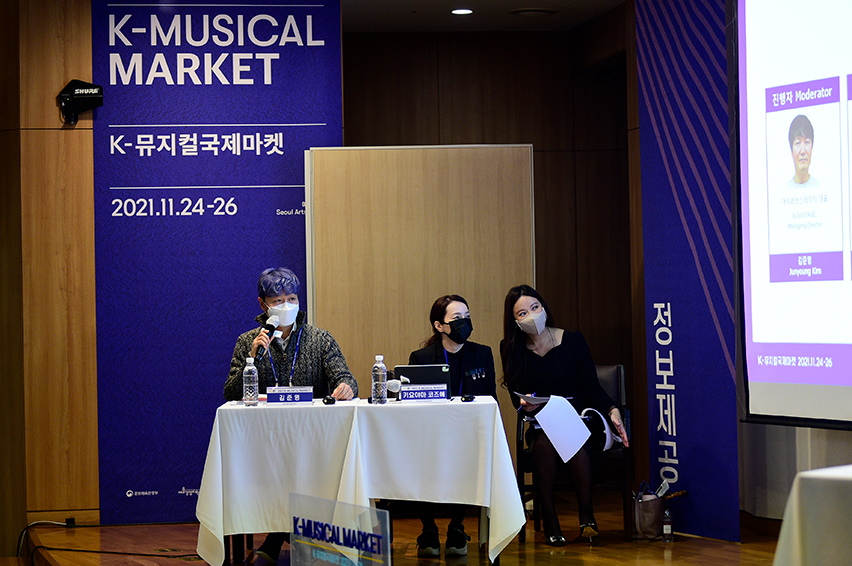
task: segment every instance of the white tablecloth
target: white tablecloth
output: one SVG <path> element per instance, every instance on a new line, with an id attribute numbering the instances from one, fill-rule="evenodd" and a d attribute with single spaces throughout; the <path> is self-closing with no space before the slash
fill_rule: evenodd
<path id="1" fill-rule="evenodd" d="M 474 402 L 420 403 L 390 403 L 380 406 L 357 400 L 326 406 L 319 403 L 309 407 L 263 405 L 252 408 L 226 403 L 217 410 L 196 509 L 200 524 L 197 553 L 212 566 L 220 566 L 224 559 L 224 537 L 231 534 L 290 531 L 288 493 L 293 492 L 367 506 L 372 498 L 461 503 L 489 508 L 488 534 L 489 556 L 493 561 L 524 525 L 525 519 L 498 405 L 491 397 L 477 397 Z"/>
<path id="2" fill-rule="evenodd" d="M 852 465 L 807 471 L 797 474 L 786 506 L 773 566 L 800 566 L 811 565 L 818 566 L 847 565 L 852 564 L 852 522 L 849 517 L 852 506 Z"/>

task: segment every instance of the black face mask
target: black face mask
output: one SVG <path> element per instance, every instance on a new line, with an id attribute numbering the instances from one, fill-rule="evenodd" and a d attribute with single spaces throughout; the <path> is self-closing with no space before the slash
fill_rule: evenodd
<path id="1" fill-rule="evenodd" d="M 458 344 L 464 344 L 472 333 L 472 323 L 470 318 L 462 318 L 460 319 L 453 320 L 445 324 L 450 327 L 450 331 L 447 335 L 449 339 Z"/>

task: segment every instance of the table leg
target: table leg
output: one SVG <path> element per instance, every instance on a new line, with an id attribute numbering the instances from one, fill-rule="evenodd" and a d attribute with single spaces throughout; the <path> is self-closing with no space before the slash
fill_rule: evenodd
<path id="1" fill-rule="evenodd" d="M 241 534 L 231 536 L 233 564 L 238 564 L 244 562 L 246 545 L 245 535 Z"/>

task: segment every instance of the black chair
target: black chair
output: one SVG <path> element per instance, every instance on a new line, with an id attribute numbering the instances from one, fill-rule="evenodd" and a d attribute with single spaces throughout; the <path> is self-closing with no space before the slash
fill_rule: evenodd
<path id="1" fill-rule="evenodd" d="M 633 501 L 631 488 L 633 480 L 633 459 L 629 448 L 625 448 L 617 442 L 610 450 L 593 452 L 591 457 L 593 474 L 593 487 L 618 488 L 622 492 L 623 510 L 623 526 L 625 540 L 633 540 Z M 523 415 L 519 414 L 517 421 L 516 450 L 517 482 L 523 503 L 533 502 L 532 514 L 535 532 L 541 530 L 541 520 L 536 488 L 531 479 L 527 482 L 527 475 L 532 473 L 529 450 L 525 444 L 524 436 L 526 425 Z M 627 406 L 624 366 L 620 365 L 596 366 L 598 378 L 603 388 L 621 409 L 625 427 L 630 439 L 630 412 Z M 573 489 L 566 474 L 561 474 L 555 489 L 561 491 Z M 525 542 L 525 528 L 519 532 L 519 542 Z"/>

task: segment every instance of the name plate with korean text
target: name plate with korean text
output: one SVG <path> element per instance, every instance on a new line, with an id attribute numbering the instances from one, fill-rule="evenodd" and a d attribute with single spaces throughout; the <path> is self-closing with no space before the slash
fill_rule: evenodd
<path id="1" fill-rule="evenodd" d="M 399 397 L 400 401 L 433 402 L 447 401 L 447 388 L 446 384 L 405 384 L 401 386 Z"/>
<path id="2" fill-rule="evenodd" d="M 267 387 L 267 403 L 271 404 L 275 403 L 280 404 L 297 404 L 312 403 L 313 399 L 313 388 L 310 386 L 295 386 L 293 387 L 283 386 L 277 387 Z"/>

